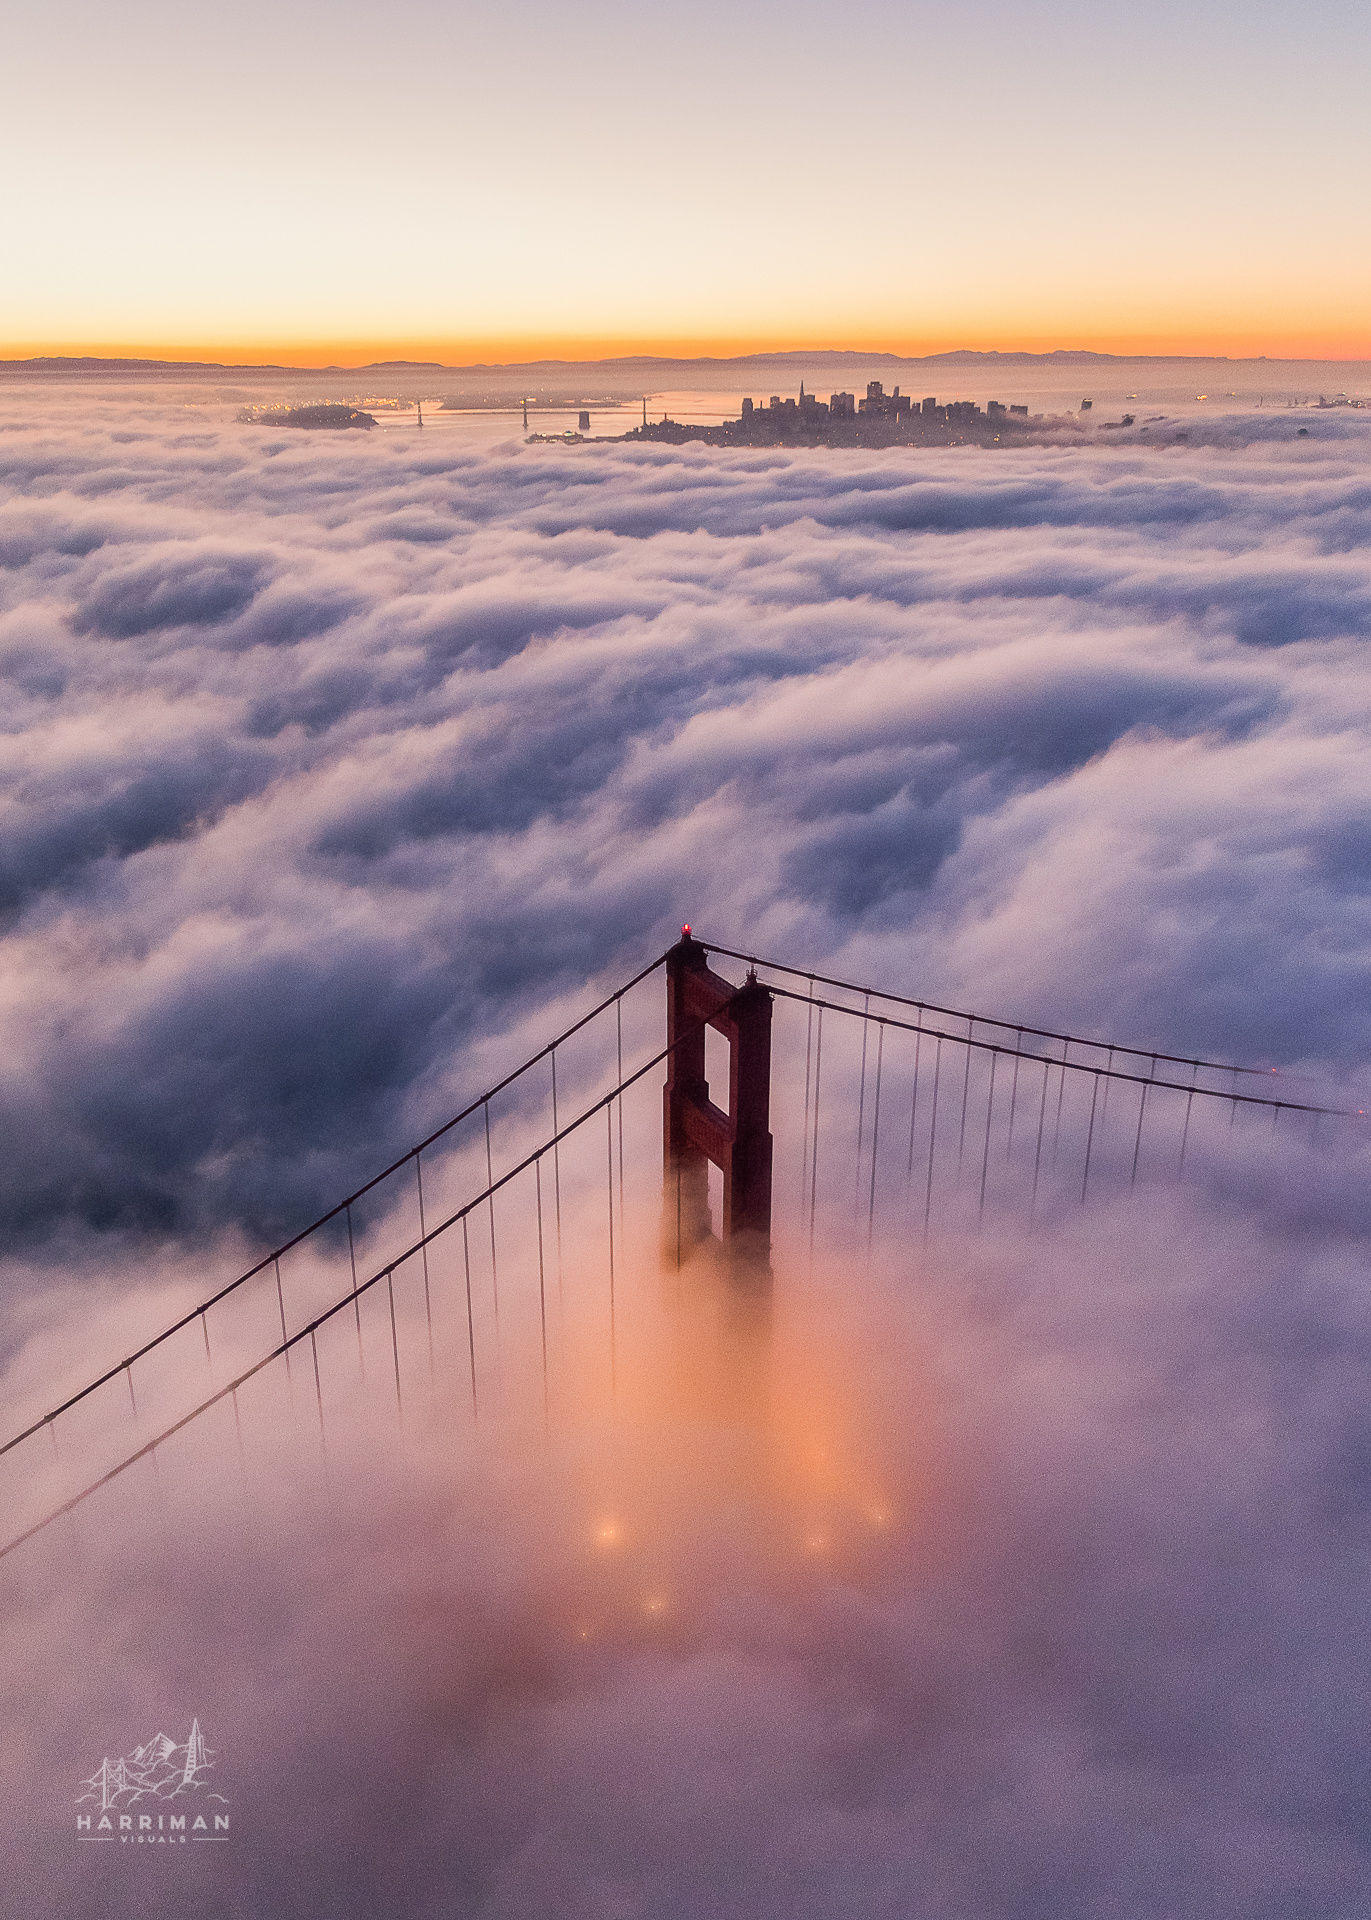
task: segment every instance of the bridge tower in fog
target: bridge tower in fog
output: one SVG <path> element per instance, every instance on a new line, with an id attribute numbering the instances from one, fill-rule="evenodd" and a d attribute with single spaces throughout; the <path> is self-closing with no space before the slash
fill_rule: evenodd
<path id="1" fill-rule="evenodd" d="M 712 1236 L 708 1196 L 708 1165 L 719 1167 L 723 1181 L 721 1241 L 730 1263 L 742 1274 L 762 1280 L 770 1273 L 773 1142 L 770 1127 L 772 995 L 752 969 L 739 989 L 711 969 L 705 948 L 692 939 L 688 926 L 666 958 L 667 1061 L 664 1097 L 664 1241 L 668 1256 L 676 1265 Z M 706 1030 L 711 1027 L 729 1040 L 729 1106 L 725 1112 L 711 1100 L 706 1074 Z"/>
<path id="2" fill-rule="evenodd" d="M 1322 1166 L 1321 1128 L 1364 1137 L 1365 1111 L 1297 1099 L 1273 1070 L 1140 1047 L 969 1012 L 696 938 L 684 927 L 679 940 L 380 1172 L 44 1412 L 35 1392 L 28 1421 L 0 1443 L 0 1562 L 63 1520 L 75 1535 L 88 1503 L 146 1466 L 159 1502 L 180 1459 L 179 1498 L 198 1500 L 204 1447 L 234 1446 L 244 1478 L 261 1470 L 263 1449 L 311 1424 L 324 1473 L 336 1445 L 370 1444 L 375 1381 L 393 1389 L 397 1433 L 414 1396 L 450 1416 L 452 1385 L 466 1376 L 473 1423 L 490 1390 L 498 1407 L 517 1352 L 540 1374 L 549 1431 L 560 1380 L 592 1350 L 565 1339 L 562 1295 L 603 1348 L 610 1399 L 617 1393 L 622 1287 L 629 1275 L 715 1251 L 744 1295 L 765 1306 L 775 1243 L 779 1281 L 793 1285 L 804 1247 L 873 1255 L 878 1221 L 891 1262 L 919 1259 L 910 1244 L 1048 1216 L 1063 1221 L 1102 1194 L 1114 1208 L 1140 1187 L 1174 1188 L 1198 1153 L 1228 1190 L 1257 1121 L 1252 1173 L 1264 1192 L 1283 1157 Z M 644 1210 L 625 1207 L 625 1098 L 636 1100 L 628 1132 L 630 1163 L 655 1191 L 657 1089 L 663 1090 L 662 1244 L 642 1244 Z M 770 1098 L 774 1018 L 779 1017 L 782 1143 L 774 1156 Z M 707 1081 L 708 1029 L 728 1041 L 728 1093 Z M 194 1723 L 184 1763 L 196 1771 L 210 1760 Z M 710 1166 L 723 1176 L 717 1238 L 710 1212 Z M 659 1028 L 658 969 L 666 976 L 666 1035 Z M 625 1001 L 644 988 L 633 1004 L 625 1059 Z M 784 1203 L 773 1211 L 773 1158 Z M 715 965 L 747 969 L 739 985 Z M 549 1111 L 538 1123 L 543 1076 Z"/>

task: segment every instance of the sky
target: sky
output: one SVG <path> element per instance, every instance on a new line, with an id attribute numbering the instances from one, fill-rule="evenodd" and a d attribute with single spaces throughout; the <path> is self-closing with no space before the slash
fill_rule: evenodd
<path id="1" fill-rule="evenodd" d="M 1213 413 L 1166 447 L 1067 435 L 1016 451 L 533 447 L 491 434 L 306 435 L 238 425 L 210 398 L 59 387 L 0 400 L 0 806 L 1 1398 L 24 1407 L 229 1275 L 496 1078 L 690 921 L 719 939 L 1008 1018 L 1281 1068 L 1294 1084 L 1359 1090 L 1371 1071 L 1370 431 L 1358 411 Z M 293 1457 L 290 1399 L 244 1427 L 265 1503 L 245 1522 L 229 1427 L 109 1496 L 105 1517 L 0 1568 L 10 1685 L 0 1715 L 7 1885 L 28 1920 L 231 1911 L 294 1915 L 821 1920 L 1110 1912 L 1356 1916 L 1371 1893 L 1364 1688 L 1371 1362 L 1362 1136 L 1258 1135 L 1227 1115 L 1184 1186 L 1158 1174 L 1046 1209 L 1032 1237 L 991 1214 L 912 1264 L 908 1232 L 854 1267 L 850 1233 L 779 1290 L 763 1419 L 748 1413 L 758 1341 L 704 1298 L 691 1384 L 622 1265 L 625 1403 L 614 1425 L 589 1389 L 545 1442 L 535 1387 L 527 1446 L 476 1447 L 456 1265 L 434 1263 L 438 1387 L 426 1403 L 421 1296 L 398 1286 L 409 1425 L 393 1426 L 382 1309 L 366 1326 L 385 1447 Z M 240 1828 L 211 1863 L 82 1855 L 71 1835 L 76 1783 L 159 1726 L 180 1739 L 194 1712 L 220 1752 Z M 781 1554 L 811 1507 L 788 1442 L 819 1430 L 871 1530 L 860 1549 Z M 602 1314 L 605 1273 L 593 1247 L 566 1292 Z M 618 1517 L 626 1556 L 604 1575 L 599 1527 Z M 629 1150 L 656 1153 L 652 1087 Z M 483 1295 L 476 1332 L 485 1391 L 494 1311 Z M 323 1349 L 329 1408 L 353 1360 Z M 776 1106 L 793 1179 L 796 1100 Z"/>
<path id="2" fill-rule="evenodd" d="M 1293 10 L 1272 0 L 1149 0 L 1125 10 L 1092 0 L 972 0 L 956 8 L 820 1 L 726 9 L 708 0 L 645 11 L 602 0 L 575 9 L 547 1 L 268 6 L 255 0 L 209 10 L 138 0 L 114 13 L 89 0 L 22 1 L 11 13 L 0 93 L 0 162 L 11 185 L 0 220 L 6 269 L 0 352 L 141 352 L 314 361 L 403 354 L 452 360 L 845 345 L 925 351 L 964 346 L 1356 357 L 1371 354 L 1365 178 L 1371 158 L 1361 96 L 1370 32 L 1364 7 L 1332 0 Z"/>

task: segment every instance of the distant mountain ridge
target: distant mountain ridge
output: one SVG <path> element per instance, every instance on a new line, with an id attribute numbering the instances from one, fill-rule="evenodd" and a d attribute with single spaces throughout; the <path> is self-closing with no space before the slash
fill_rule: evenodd
<path id="1" fill-rule="evenodd" d="M 1241 358 L 1217 355 L 1119 355 L 1082 348 L 1062 348 L 1045 351 L 959 349 L 924 355 L 905 355 L 886 350 L 830 349 L 790 350 L 729 356 L 629 355 L 580 360 L 546 359 L 504 363 L 459 363 L 398 359 L 348 366 L 289 367 L 275 363 L 231 363 L 208 361 L 54 355 L 0 360 L 0 376 L 234 378 L 246 376 L 292 378 L 323 377 L 357 379 L 386 374 L 509 375 L 575 371 L 693 369 L 739 370 L 804 365 L 1013 367 L 1018 366 L 1105 367 L 1137 365 L 1264 367 L 1323 365 L 1333 367 L 1367 366 L 1371 361 L 1276 359 L 1266 355 Z"/>

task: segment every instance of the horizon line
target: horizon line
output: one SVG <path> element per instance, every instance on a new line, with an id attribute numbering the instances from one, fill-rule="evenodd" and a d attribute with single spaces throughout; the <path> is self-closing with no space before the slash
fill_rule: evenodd
<path id="1" fill-rule="evenodd" d="M 0 358 L 0 375 L 138 370 L 199 372 L 217 374 L 338 375 L 388 371 L 493 374 L 560 368 L 615 369 L 681 366 L 735 367 L 781 362 L 989 363 L 1085 365 L 1134 363 L 1219 364 L 1240 367 L 1299 365 L 1354 366 L 1371 364 L 1371 350 L 1364 356 L 1135 351 L 1123 352 L 1079 346 L 1042 349 L 956 347 L 919 353 L 886 347 L 814 347 L 755 348 L 737 353 L 639 351 L 605 355 L 547 354 L 512 360 L 445 360 L 401 355 L 342 360 L 275 358 L 252 360 L 204 358 L 187 349 L 137 353 L 46 352 Z"/>

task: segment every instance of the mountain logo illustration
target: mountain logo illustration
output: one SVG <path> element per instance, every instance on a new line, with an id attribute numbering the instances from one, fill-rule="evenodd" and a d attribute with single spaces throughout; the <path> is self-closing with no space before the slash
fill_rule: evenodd
<path id="1" fill-rule="evenodd" d="M 196 1718 L 184 1743 L 178 1744 L 160 1729 L 151 1739 L 118 1758 L 103 1757 L 100 1766 L 90 1778 L 81 1782 L 76 1804 L 93 1803 L 103 1812 L 126 1809 L 150 1800 L 168 1801 L 189 1794 L 203 1794 L 206 1800 L 228 1805 L 226 1796 L 212 1788 L 208 1779 L 214 1767 L 214 1754 L 207 1745 Z"/>

